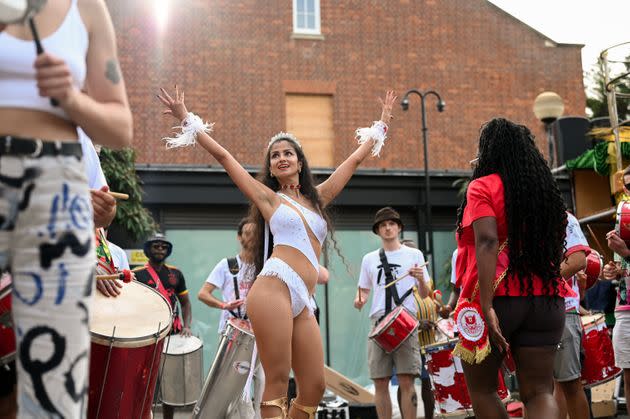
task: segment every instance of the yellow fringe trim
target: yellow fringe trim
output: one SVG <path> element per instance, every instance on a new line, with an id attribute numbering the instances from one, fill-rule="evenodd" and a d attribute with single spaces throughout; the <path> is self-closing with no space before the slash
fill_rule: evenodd
<path id="1" fill-rule="evenodd" d="M 483 347 L 474 350 L 470 350 L 466 348 L 459 342 L 458 342 L 452 352 L 453 356 L 457 356 L 467 363 L 472 364 L 478 364 L 482 363 L 485 359 L 491 352 L 491 346 L 488 341 Z"/>

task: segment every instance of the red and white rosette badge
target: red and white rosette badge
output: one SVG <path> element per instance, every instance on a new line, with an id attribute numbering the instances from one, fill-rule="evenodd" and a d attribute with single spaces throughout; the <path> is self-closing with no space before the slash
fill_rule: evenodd
<path id="1" fill-rule="evenodd" d="M 482 314 L 480 306 L 477 302 L 465 301 L 460 301 L 455 313 L 456 325 L 459 332 L 459 341 L 456 346 L 453 353 L 469 363 L 479 363 L 486 357 L 490 350 L 488 334 L 488 329 Z"/>
<path id="2" fill-rule="evenodd" d="M 471 342 L 476 342 L 483 338 L 487 334 L 485 322 L 478 310 L 478 308 L 472 305 L 462 307 L 458 313 L 457 322 L 458 329 L 461 335 L 467 340 Z"/>

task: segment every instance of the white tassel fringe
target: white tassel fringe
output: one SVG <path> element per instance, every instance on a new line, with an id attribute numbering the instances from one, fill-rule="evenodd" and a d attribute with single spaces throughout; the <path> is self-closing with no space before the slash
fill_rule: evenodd
<path id="1" fill-rule="evenodd" d="M 356 130 L 355 135 L 360 145 L 370 140 L 374 140 L 374 144 L 372 150 L 372 156 L 380 156 L 380 152 L 382 148 L 387 137 L 386 133 L 388 128 L 384 122 L 380 121 L 374 121 L 371 127 L 367 128 L 360 128 Z"/>
<path id="2" fill-rule="evenodd" d="M 193 113 L 189 112 L 183 122 L 183 125 L 174 127 L 172 129 L 181 129 L 181 132 L 174 137 L 166 137 L 162 139 L 166 141 L 167 149 L 179 147 L 184 147 L 196 144 L 197 133 L 200 132 L 211 133 L 214 125 L 214 123 L 205 123 L 200 117 Z"/>

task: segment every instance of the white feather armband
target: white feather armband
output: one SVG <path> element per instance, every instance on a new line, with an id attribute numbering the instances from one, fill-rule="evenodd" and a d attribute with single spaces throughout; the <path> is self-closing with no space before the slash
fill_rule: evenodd
<path id="1" fill-rule="evenodd" d="M 380 152 L 382 148 L 387 137 L 388 125 L 381 121 L 374 121 L 371 127 L 360 128 L 356 130 L 355 135 L 360 145 L 370 140 L 374 140 L 374 144 L 372 150 L 372 156 L 380 156 Z"/>
<path id="2" fill-rule="evenodd" d="M 181 129 L 181 132 L 174 137 L 167 137 L 163 138 L 166 142 L 167 149 L 178 147 L 183 147 L 197 144 L 196 143 L 196 137 L 198 132 L 211 133 L 215 123 L 206 123 L 197 115 L 191 112 L 189 112 L 183 121 L 181 126 L 174 127 L 174 129 Z"/>

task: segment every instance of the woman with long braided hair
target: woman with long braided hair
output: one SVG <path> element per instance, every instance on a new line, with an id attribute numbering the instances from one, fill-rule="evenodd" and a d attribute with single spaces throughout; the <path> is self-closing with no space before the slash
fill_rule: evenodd
<path id="1" fill-rule="evenodd" d="M 564 204 L 557 185 L 543 156 L 538 149 L 528 128 L 502 118 L 495 118 L 482 127 L 479 140 L 478 161 L 465 197 L 458 212 L 457 225 L 458 256 L 456 265 L 458 284 L 463 288 L 455 315 L 461 336 L 454 353 L 462 357 L 466 380 L 476 418 L 508 418 L 507 414 L 497 394 L 499 366 L 510 349 L 514 358 L 521 397 L 530 418 L 555 418 L 558 410 L 553 397 L 553 362 L 563 331 L 565 316 L 563 297 L 571 292 L 559 274 L 564 251 L 567 217 Z"/>

